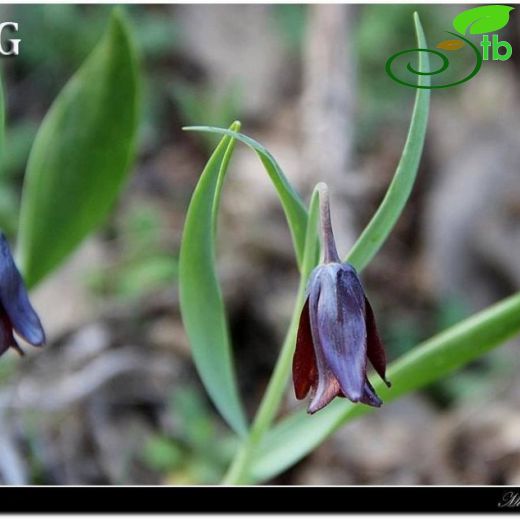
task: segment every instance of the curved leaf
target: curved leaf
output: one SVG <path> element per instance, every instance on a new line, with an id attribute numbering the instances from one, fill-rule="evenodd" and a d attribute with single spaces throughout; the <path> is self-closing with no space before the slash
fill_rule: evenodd
<path id="1" fill-rule="evenodd" d="M 259 143 L 245 135 L 228 130 L 220 128 L 205 126 L 194 126 L 182 128 L 187 131 L 195 131 L 215 133 L 230 136 L 242 142 L 247 145 L 255 151 L 263 164 L 277 191 L 288 222 L 295 250 L 298 265 L 301 271 L 303 259 L 305 243 L 305 237 L 307 222 L 307 211 L 300 197 L 287 180 L 279 165 L 269 151 Z"/>
<path id="2" fill-rule="evenodd" d="M 190 342 L 195 363 L 199 374 L 209 394 L 219 411 L 237 433 L 243 435 L 247 429 L 246 422 L 239 396 L 236 382 L 223 300 L 215 270 L 215 236 L 218 206 L 223 181 L 234 146 L 234 139 L 225 136 L 220 142 L 206 165 L 193 194 L 188 210 L 182 238 L 179 262 L 179 284 L 181 311 L 184 325 Z M 238 130 L 241 125 L 237 122 L 232 125 L 232 130 Z"/>
<path id="3" fill-rule="evenodd" d="M 430 92 L 427 88 L 418 88 L 408 134 L 396 172 L 382 202 L 374 215 L 346 257 L 346 261 L 353 264 L 359 272 L 366 266 L 379 250 L 394 227 L 404 208 L 414 185 L 424 144 L 428 119 Z M 427 49 L 427 44 L 418 15 L 414 12 L 414 18 L 418 47 L 422 49 Z M 427 53 L 419 53 L 419 71 L 429 71 L 429 62 Z M 423 74 L 419 79 L 419 86 L 425 86 L 430 84 L 429 76 Z"/>
<path id="4" fill-rule="evenodd" d="M 512 337 L 520 333 L 520 293 L 494 305 L 422 343 L 410 352 L 390 365 L 389 376 L 394 385 L 389 390 L 379 378 L 374 385 L 376 391 L 386 403 L 437 380 L 472 361 Z M 373 408 L 337 400 L 315 416 L 309 416 L 302 410 L 285 419 L 266 435 L 256 451 L 252 467 L 253 478 L 258 481 L 269 479 L 292 465 L 310 452 L 336 430 L 355 417 L 371 412 Z"/>
<path id="5" fill-rule="evenodd" d="M 104 221 L 126 178 L 134 155 L 138 114 L 138 79 L 136 59 L 130 34 L 121 11 L 115 10 L 110 24 L 100 43 L 54 101 L 37 134 L 29 157 L 22 200 L 19 234 L 19 257 L 25 279 L 29 286 L 33 286 L 63 261 L 87 235 Z"/>
<path id="6" fill-rule="evenodd" d="M 488 5 L 486 6 L 481 6 L 466 10 L 458 14 L 453 21 L 453 27 L 460 33 L 464 35 L 469 31 L 470 34 L 481 34 L 494 32 L 506 26 L 509 21 L 510 13 L 514 8 L 506 5 Z"/>

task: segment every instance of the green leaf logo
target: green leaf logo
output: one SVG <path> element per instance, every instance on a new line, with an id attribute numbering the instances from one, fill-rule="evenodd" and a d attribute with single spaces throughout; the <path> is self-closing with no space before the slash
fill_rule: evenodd
<path id="1" fill-rule="evenodd" d="M 454 29 L 462 34 L 466 34 L 469 29 L 469 34 L 482 34 L 496 31 L 508 24 L 510 13 L 514 8 L 509 6 L 499 5 L 490 5 L 488 6 L 482 6 L 466 10 L 456 16 L 453 22 Z"/>

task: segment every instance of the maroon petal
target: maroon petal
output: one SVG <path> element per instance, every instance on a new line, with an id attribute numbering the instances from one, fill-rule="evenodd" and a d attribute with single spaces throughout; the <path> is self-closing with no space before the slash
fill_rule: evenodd
<path id="1" fill-rule="evenodd" d="M 15 348 L 20 355 L 24 355 L 24 352 L 22 351 L 13 335 L 12 329 L 12 325 L 7 314 L 4 309 L 0 305 L 0 356 L 7 351 L 9 347 Z"/>
<path id="2" fill-rule="evenodd" d="M 367 340 L 367 356 L 376 371 L 389 388 L 391 384 L 386 378 L 386 354 L 383 346 L 378 334 L 374 315 L 373 311 L 367 298 L 365 297 L 366 320 Z"/>
<path id="3" fill-rule="evenodd" d="M 312 386 L 316 383 L 317 377 L 317 373 L 316 362 L 313 345 L 309 314 L 309 298 L 307 298 L 301 313 L 297 336 L 296 347 L 293 359 L 292 371 L 295 394 L 297 399 L 301 399 L 305 398 Z"/>

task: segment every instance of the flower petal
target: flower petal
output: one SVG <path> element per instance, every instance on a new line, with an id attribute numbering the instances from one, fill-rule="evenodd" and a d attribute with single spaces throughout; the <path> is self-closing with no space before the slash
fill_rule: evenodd
<path id="1" fill-rule="evenodd" d="M 364 393 L 360 401 L 365 404 L 371 406 L 375 407 L 379 407 L 383 404 L 381 399 L 377 395 L 374 389 L 367 378 L 365 381 Z"/>
<path id="2" fill-rule="evenodd" d="M 295 394 L 297 399 L 301 399 L 305 398 L 312 386 L 317 384 L 317 372 L 315 355 L 313 345 L 309 314 L 309 298 L 306 299 L 300 318 L 292 369 Z"/>
<path id="3" fill-rule="evenodd" d="M 339 382 L 329 367 L 323 349 L 321 342 L 321 335 L 319 329 L 320 318 L 318 314 L 321 291 L 321 287 L 320 274 L 322 270 L 316 271 L 309 286 L 309 315 L 317 372 L 317 382 L 312 387 L 312 398 L 308 408 L 308 413 L 314 413 L 329 404 L 341 391 Z"/>
<path id="4" fill-rule="evenodd" d="M 374 314 L 369 301 L 365 298 L 366 319 L 367 341 L 367 352 L 368 358 L 376 371 L 384 381 L 389 388 L 391 384 L 386 378 L 386 354 L 383 346 L 378 334 Z"/>
<path id="5" fill-rule="evenodd" d="M 8 243 L 4 235 L 0 233 L 0 300 L 6 312 L 13 327 L 20 336 L 33 345 L 38 346 L 45 343 L 45 335 L 40 321 L 29 301 L 25 286 L 20 274 L 13 260 Z"/>
<path id="6" fill-rule="evenodd" d="M 10 348 L 8 347 L 13 347 L 20 355 L 24 355 L 24 352 L 22 351 L 13 335 L 12 330 L 12 326 L 6 313 L 4 309 L 0 305 L 0 356 L 6 352 Z"/>
<path id="7" fill-rule="evenodd" d="M 326 369 L 325 373 L 320 373 L 318 385 L 309 405 L 307 411 L 309 414 L 313 414 L 326 406 L 336 397 L 341 395 L 341 389 L 338 381 L 332 372 Z"/>
<path id="8" fill-rule="evenodd" d="M 11 325 L 4 310 L 2 308 L 0 311 L 0 355 L 6 352 L 11 345 L 12 341 L 12 332 Z"/>
<path id="9" fill-rule="evenodd" d="M 366 355 L 366 334 L 364 300 L 364 292 L 354 269 L 348 264 L 328 264 L 335 267 L 321 273 L 321 292 L 317 311 L 318 315 L 320 341 L 328 366 L 337 379 L 344 394 L 353 402 L 359 401 L 364 393 L 367 360 Z"/>

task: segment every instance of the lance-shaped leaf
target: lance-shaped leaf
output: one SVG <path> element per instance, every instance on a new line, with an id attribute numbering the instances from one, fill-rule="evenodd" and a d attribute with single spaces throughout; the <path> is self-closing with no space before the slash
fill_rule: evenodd
<path id="1" fill-rule="evenodd" d="M 101 41 L 54 101 L 37 134 L 28 161 L 22 200 L 19 234 L 19 250 L 20 264 L 28 285 L 33 286 L 66 259 L 86 236 L 105 220 L 127 176 L 134 155 L 138 115 L 138 76 L 136 59 L 130 33 L 121 11 L 116 10 Z"/>
<path id="2" fill-rule="evenodd" d="M 346 261 L 354 265 L 357 270 L 361 271 L 377 253 L 393 229 L 404 209 L 410 195 L 416 179 L 425 139 L 428 119 L 430 96 L 430 91 L 426 88 L 418 88 L 408 133 L 401 157 L 394 176 L 382 202 L 374 215 L 356 242 L 347 256 Z M 414 12 L 414 19 L 417 41 L 419 49 L 427 49 L 427 44 L 424 33 L 418 14 Z M 428 52 L 419 52 L 419 71 L 429 71 Z M 430 79 L 428 75 L 420 75 L 418 87 L 426 87 L 430 85 Z"/>
<path id="3" fill-rule="evenodd" d="M 489 5 L 485 6 L 481 6 L 466 10 L 460 13 L 454 18 L 453 23 L 455 30 L 464 35 L 469 32 L 469 34 L 481 34 L 495 32 L 507 25 L 511 11 L 515 8 L 505 5 Z"/>
<path id="4" fill-rule="evenodd" d="M 185 222 L 179 261 L 179 279 L 180 301 L 183 321 L 190 343 L 196 367 L 208 393 L 223 416 L 237 433 L 244 434 L 247 428 L 238 392 L 234 370 L 228 329 L 222 296 L 215 269 L 215 236 L 220 194 L 234 145 L 234 139 L 224 136 L 206 165 L 191 199 Z M 230 129 L 239 130 L 239 123 L 234 123 Z"/>
<path id="5" fill-rule="evenodd" d="M 286 178 L 282 170 L 274 158 L 266 148 L 256 141 L 245 135 L 220 128 L 205 126 L 196 126 L 192 127 L 184 127 L 184 130 L 193 131 L 210 132 L 230 136 L 244 143 L 256 152 L 271 179 L 276 190 L 285 213 L 292 237 L 298 264 L 301 271 L 303 261 L 305 242 L 305 238 L 308 215 L 300 196 L 292 187 Z"/>

